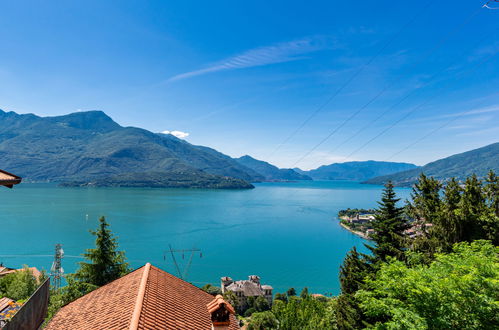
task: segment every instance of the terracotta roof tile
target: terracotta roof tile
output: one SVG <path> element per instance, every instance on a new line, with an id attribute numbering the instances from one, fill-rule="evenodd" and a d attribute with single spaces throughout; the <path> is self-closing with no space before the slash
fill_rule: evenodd
<path id="1" fill-rule="evenodd" d="M 74 330 L 85 329 L 133 329 L 135 324 L 139 329 L 211 329 L 211 315 L 206 306 L 214 300 L 213 296 L 190 284 L 156 267 L 147 265 L 82 297 L 62 308 L 55 316 L 49 324 L 46 329 L 70 329 Z M 235 316 L 231 315 L 229 329 L 240 329 Z M 139 319 L 133 321 L 132 314 Z"/>

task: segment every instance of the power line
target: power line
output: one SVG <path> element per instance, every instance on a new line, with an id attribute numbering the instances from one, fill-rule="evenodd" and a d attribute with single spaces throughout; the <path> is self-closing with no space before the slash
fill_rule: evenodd
<path id="1" fill-rule="evenodd" d="M 489 0 L 488 2 L 484 4 L 482 8 L 486 8 L 492 10 L 498 10 L 499 8 L 499 7 L 491 7 L 490 5 L 494 3 L 499 3 L 499 0 Z"/>
<path id="2" fill-rule="evenodd" d="M 467 17 L 464 21 L 438 41 L 436 45 L 427 52 L 416 64 L 418 64 L 424 61 L 431 56 L 434 52 L 440 48 L 452 37 L 463 29 L 479 12 L 482 9 L 480 8 L 474 12 Z M 372 98 L 351 116 L 340 126 L 342 127 L 355 116 L 376 100 L 386 92 L 390 88 L 394 86 L 398 81 L 396 80 L 384 88 Z M 337 128 L 331 132 L 324 138 L 310 149 L 291 166 L 292 168 L 296 167 L 299 163 L 307 157 L 320 146 L 324 143 L 333 135 L 339 130 Z M 407 94 L 403 99 L 403 100 L 407 98 Z"/>
<path id="3" fill-rule="evenodd" d="M 343 159 L 345 160 L 349 158 L 362 149 L 381 136 L 407 118 L 413 113 L 420 108 L 424 106 L 439 95 L 438 93 L 437 93 L 430 98 L 423 102 L 418 105 L 412 109 L 403 116 L 386 128 L 369 140 L 362 145 L 347 156 Z M 477 69 L 483 64 L 485 63 L 492 58 L 495 54 L 493 54 L 482 61 L 471 70 L 471 72 L 473 72 Z"/>
<path id="4" fill-rule="evenodd" d="M 280 148 L 288 142 L 304 127 L 320 112 L 330 103 L 358 76 L 375 60 L 380 56 L 382 52 L 388 48 L 399 36 L 405 29 L 409 26 L 431 6 L 435 1 L 429 1 L 424 8 L 420 11 L 411 19 L 405 24 L 382 46 L 380 50 L 365 63 L 356 70 L 353 75 L 348 78 L 333 94 L 303 121 L 288 137 L 275 148 L 269 156 L 269 158 L 273 156 Z"/>
<path id="5" fill-rule="evenodd" d="M 436 73 L 424 84 L 411 91 L 410 93 L 405 95 L 404 97 L 377 116 L 375 119 L 369 122 L 354 133 L 330 151 L 332 153 L 339 149 L 348 142 L 360 134 L 364 131 L 374 123 L 375 123 L 396 107 L 406 100 L 416 92 L 425 87 L 429 85 L 441 74 L 453 66 L 457 61 L 448 66 L 444 68 Z M 476 45 L 471 48 L 472 49 L 481 43 L 488 38 L 486 34 L 482 39 L 478 41 Z"/>
<path id="6" fill-rule="evenodd" d="M 423 140 L 430 136 L 439 131 L 453 122 L 468 114 L 465 112 L 453 117 L 449 120 L 445 122 L 441 125 L 427 133 L 405 147 L 398 151 L 394 153 L 389 157 L 384 160 L 385 161 L 391 160 L 391 159 L 409 149 Z M 497 95 L 497 93 L 494 94 Z"/>

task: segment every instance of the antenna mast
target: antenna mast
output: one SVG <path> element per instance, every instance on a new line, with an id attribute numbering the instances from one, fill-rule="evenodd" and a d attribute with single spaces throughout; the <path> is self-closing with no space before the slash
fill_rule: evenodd
<path id="1" fill-rule="evenodd" d="M 55 252 L 54 259 L 51 269 L 51 274 L 50 274 L 52 282 L 52 285 L 57 291 L 60 287 L 61 283 L 61 279 L 63 276 L 64 271 L 62 267 L 62 262 L 61 262 L 64 255 L 64 252 L 61 244 L 56 244 L 55 248 Z"/>
<path id="2" fill-rule="evenodd" d="M 171 245 L 169 245 L 169 250 L 165 251 L 164 256 L 164 260 L 166 260 L 166 256 L 169 252 L 171 256 L 174 264 L 177 271 L 178 277 L 184 280 L 186 280 L 190 268 L 192 264 L 193 257 L 196 252 L 200 252 L 199 253 L 200 258 L 202 258 L 202 254 L 201 250 L 196 248 L 186 249 L 173 249 Z M 184 267 L 183 271 L 181 271 L 180 266 L 175 255 L 177 253 L 181 253 L 182 255 L 182 259 L 186 258 L 185 257 L 185 253 L 188 253 L 189 255 L 187 264 Z"/>

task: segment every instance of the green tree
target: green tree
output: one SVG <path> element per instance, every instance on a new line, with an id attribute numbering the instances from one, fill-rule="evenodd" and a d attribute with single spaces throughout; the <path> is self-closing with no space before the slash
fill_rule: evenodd
<path id="1" fill-rule="evenodd" d="M 91 284 L 78 281 L 73 274 L 71 274 L 65 277 L 67 285 L 63 287 L 58 290 L 51 290 L 49 301 L 48 311 L 47 316 L 45 323 L 47 324 L 50 319 L 55 315 L 60 308 L 77 299 L 85 295 L 99 287 Z"/>
<path id="2" fill-rule="evenodd" d="M 488 216 L 485 196 L 482 186 L 482 182 L 478 179 L 476 175 L 472 175 L 466 179 L 462 195 L 461 202 L 459 206 L 462 224 L 462 236 L 460 240 L 470 242 L 474 240 L 486 237 L 486 233 L 483 227 L 482 219 Z"/>
<path id="3" fill-rule="evenodd" d="M 279 300 L 285 302 L 289 301 L 288 300 L 288 298 L 286 294 L 280 293 L 276 293 L 274 299 L 275 300 Z"/>
<path id="4" fill-rule="evenodd" d="M 285 303 L 281 301 L 274 301 L 272 312 L 276 317 L 279 322 L 279 329 L 336 329 L 335 306 L 335 302 L 332 298 L 325 301 L 317 299 L 302 299 L 293 296 L 289 298 L 288 303 Z"/>
<path id="5" fill-rule="evenodd" d="M 287 291 L 287 295 L 288 297 L 295 296 L 296 296 L 296 290 L 293 288 L 289 288 Z"/>
<path id="6" fill-rule="evenodd" d="M 366 260 L 358 253 L 356 248 L 354 246 L 347 254 L 340 268 L 339 278 L 340 280 L 341 292 L 347 294 L 351 294 L 355 292 L 360 289 L 369 270 L 369 266 Z"/>
<path id="7" fill-rule="evenodd" d="M 363 256 L 357 252 L 356 248 L 354 246 L 351 251 L 350 250 L 340 267 L 340 275 L 339 275 L 342 294 L 337 298 L 336 315 L 337 322 L 340 329 L 355 329 L 361 327 L 361 321 L 363 317 L 360 307 L 354 295 L 365 283 L 365 279 L 368 275 L 370 270 L 370 266 Z"/>
<path id="8" fill-rule="evenodd" d="M 269 311 L 262 312 L 257 312 L 252 315 L 247 328 L 249 330 L 264 330 L 279 329 L 279 323 L 277 319 L 273 313 Z"/>
<path id="9" fill-rule="evenodd" d="M 394 257 L 400 259 L 404 258 L 405 240 L 404 231 L 410 227 L 403 216 L 404 208 L 396 206 L 399 200 L 396 195 L 393 184 L 389 181 L 383 190 L 381 202 L 378 202 L 379 206 L 375 214 L 375 220 L 372 221 L 372 225 L 375 232 L 371 235 L 375 245 L 373 246 L 366 244 L 373 254 L 373 262 L 386 261 L 387 257 Z"/>
<path id="10" fill-rule="evenodd" d="M 223 295 L 223 298 L 233 306 L 236 311 L 240 312 L 239 300 L 238 299 L 235 293 L 232 291 L 227 290 Z"/>
<path id="11" fill-rule="evenodd" d="M 211 284 L 205 284 L 201 289 L 206 292 L 214 296 L 219 295 L 217 294 L 222 294 L 221 288 L 216 286 L 214 286 Z"/>
<path id="12" fill-rule="evenodd" d="M 431 177 L 427 177 L 423 172 L 413 187 L 411 195 L 411 201 L 407 207 L 409 215 L 418 223 L 424 224 L 432 221 L 439 216 L 439 214 L 441 207 L 440 191 L 442 187 L 441 182 Z"/>
<path id="13" fill-rule="evenodd" d="M 37 289 L 39 284 L 37 280 L 28 266 L 24 265 L 23 270 L 12 273 L 7 275 L 0 278 L 0 297 L 5 296 L 11 299 L 16 300 L 24 300 L 29 298 Z"/>
<path id="14" fill-rule="evenodd" d="M 83 282 L 99 286 L 101 286 L 121 277 L 129 272 L 128 264 L 123 251 L 117 251 L 118 246 L 117 239 L 112 234 L 108 224 L 104 217 L 100 217 L 99 222 L 100 222 L 99 229 L 91 232 L 96 238 L 95 242 L 96 248 L 87 250 L 83 255 L 89 262 L 79 262 L 80 268 L 76 271 L 75 275 L 77 279 Z"/>
<path id="15" fill-rule="evenodd" d="M 434 223 L 434 227 L 432 229 L 440 243 L 440 244 L 444 251 L 450 251 L 454 243 L 459 242 L 463 240 L 464 232 L 463 224 L 461 220 L 460 209 L 462 194 L 462 189 L 456 179 L 452 178 L 445 187 L 444 192 L 442 208 L 442 214 L 439 222 Z"/>
<path id="16" fill-rule="evenodd" d="M 485 193 L 487 200 L 488 205 L 491 210 L 496 217 L 499 217 L 499 177 L 491 170 L 488 174 L 486 181 Z"/>
<path id="17" fill-rule="evenodd" d="M 300 297 L 303 299 L 305 299 L 309 297 L 308 288 L 306 287 L 304 287 L 300 294 Z"/>
<path id="18" fill-rule="evenodd" d="M 418 265 L 410 267 L 398 260 L 390 259 L 388 263 L 383 264 L 375 277 L 368 279 L 366 289 L 359 290 L 356 296 L 361 302 L 361 307 L 366 315 L 376 320 L 373 327 L 381 329 L 495 329 L 499 328 L 499 305 L 496 300 L 499 295 L 499 248 L 494 246 L 488 241 L 476 241 L 471 243 L 463 242 L 455 245 L 451 254 L 437 254 L 435 260 L 428 265 Z"/>
<path id="19" fill-rule="evenodd" d="M 260 296 L 255 299 L 253 306 L 258 312 L 262 312 L 266 311 L 270 309 L 270 306 L 268 300 L 262 296 Z"/>

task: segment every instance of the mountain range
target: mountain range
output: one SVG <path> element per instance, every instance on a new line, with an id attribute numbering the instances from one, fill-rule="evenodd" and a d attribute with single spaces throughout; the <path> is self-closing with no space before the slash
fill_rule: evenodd
<path id="1" fill-rule="evenodd" d="M 341 163 L 334 163 L 329 165 L 325 165 L 313 170 L 305 171 L 300 171 L 301 174 L 306 175 L 315 180 L 338 180 L 361 181 L 380 176 L 417 168 L 417 165 L 406 163 L 387 162 L 375 161 L 369 160 L 371 161 L 357 161 Z"/>
<path id="2" fill-rule="evenodd" d="M 420 174 L 424 173 L 428 176 L 432 176 L 440 180 L 446 180 L 454 177 L 459 180 L 464 180 L 470 175 L 475 174 L 480 177 L 485 177 L 490 170 L 492 170 L 499 174 L 499 143 L 494 143 L 481 148 L 450 156 L 427 164 L 427 165 L 417 168 L 393 174 L 373 178 L 365 181 L 365 183 L 374 184 L 383 184 L 389 181 L 399 186 L 409 186 L 416 182 Z"/>
<path id="3" fill-rule="evenodd" d="M 267 162 L 255 159 L 248 155 L 246 155 L 239 158 L 234 159 L 242 165 L 252 169 L 256 172 L 264 176 L 265 181 L 283 181 L 306 180 L 313 180 L 308 175 L 301 174 L 296 171 L 292 169 L 281 169 Z"/>
<path id="4" fill-rule="evenodd" d="M 194 145 L 168 134 L 157 134 L 140 128 L 120 126 L 102 111 L 79 112 L 55 117 L 41 117 L 31 114 L 21 114 L 0 111 L 0 156 L 2 167 L 8 168 L 28 181 L 45 181 L 68 182 L 80 185 L 90 184 L 95 185 L 103 184 L 125 186 L 185 186 L 215 188 L 247 188 L 252 187 L 248 182 L 263 181 L 264 177 L 234 160 L 230 157 L 210 148 Z"/>

